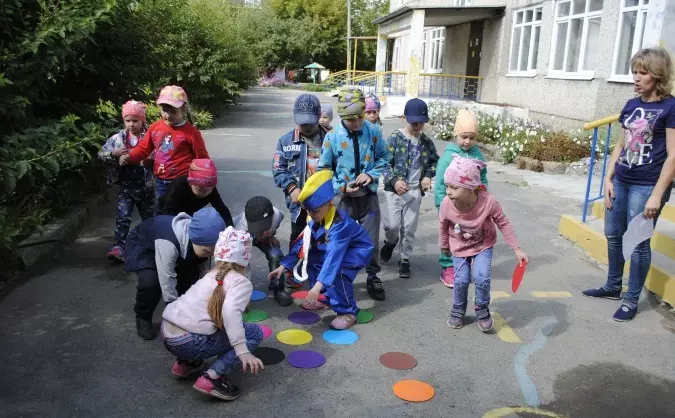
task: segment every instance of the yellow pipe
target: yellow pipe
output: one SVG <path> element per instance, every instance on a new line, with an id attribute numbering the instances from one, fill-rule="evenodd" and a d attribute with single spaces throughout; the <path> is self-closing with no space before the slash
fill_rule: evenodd
<path id="1" fill-rule="evenodd" d="M 588 130 L 596 128 L 604 125 L 608 125 L 610 124 L 618 121 L 620 115 L 618 114 L 616 115 L 610 116 L 590 122 L 584 124 L 583 127 L 584 130 Z"/>
<path id="2" fill-rule="evenodd" d="M 358 39 L 354 39 L 354 59 L 353 68 L 354 74 L 356 71 L 357 53 L 358 43 Z"/>

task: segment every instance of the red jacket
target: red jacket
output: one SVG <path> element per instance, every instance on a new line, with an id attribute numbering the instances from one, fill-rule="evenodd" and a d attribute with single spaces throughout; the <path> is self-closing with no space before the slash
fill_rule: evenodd
<path id="1" fill-rule="evenodd" d="M 154 173 L 159 179 L 171 180 L 177 177 L 187 175 L 191 161 L 198 158 L 209 158 L 202 135 L 198 129 L 188 122 L 178 127 L 168 125 L 165 121 L 161 120 L 152 124 L 148 129 L 143 139 L 138 146 L 132 149 L 129 154 L 131 159 L 130 164 L 138 164 L 156 150 L 154 162 Z"/>

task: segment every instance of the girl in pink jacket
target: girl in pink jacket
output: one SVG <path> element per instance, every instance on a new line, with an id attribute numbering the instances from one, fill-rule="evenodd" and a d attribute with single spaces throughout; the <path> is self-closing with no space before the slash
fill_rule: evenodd
<path id="1" fill-rule="evenodd" d="M 520 248 L 513 229 L 500 204 L 481 185 L 480 172 L 486 166 L 483 161 L 465 158 L 455 154 L 444 175 L 447 196 L 442 201 L 439 213 L 439 234 L 441 251 L 447 255 L 452 254 L 455 271 L 455 278 L 453 294 L 453 305 L 448 325 L 453 328 L 458 329 L 462 327 L 467 305 L 468 289 L 472 276 L 475 283 L 475 310 L 479 328 L 484 332 L 491 331 L 493 324 L 488 307 L 490 300 L 490 278 L 492 255 L 497 236 L 495 225 L 499 228 L 508 244 L 514 251 L 519 263 L 528 262 L 528 257 Z"/>

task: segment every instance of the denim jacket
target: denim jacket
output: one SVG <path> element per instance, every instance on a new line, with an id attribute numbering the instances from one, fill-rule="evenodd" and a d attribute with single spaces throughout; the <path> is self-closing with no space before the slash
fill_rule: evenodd
<path id="1" fill-rule="evenodd" d="M 388 139 L 388 150 L 391 155 L 391 159 L 383 174 L 385 190 L 395 192 L 394 185 L 399 180 L 406 181 L 408 174 L 408 170 L 410 163 L 409 157 L 410 141 L 400 130 L 396 130 Z M 439 157 L 433 142 L 426 134 L 422 133 L 418 143 L 421 145 L 421 156 L 422 176 L 431 179 L 436 175 L 437 164 Z"/>
<path id="2" fill-rule="evenodd" d="M 283 190 L 285 194 L 286 205 L 290 212 L 292 222 L 296 222 L 301 210 L 300 205 L 292 202 L 288 193 L 289 186 L 294 185 L 302 189 L 306 180 L 307 164 L 307 146 L 297 128 L 279 138 L 273 161 L 273 174 L 275 185 Z M 327 132 L 319 125 L 319 133 L 322 143 Z"/>

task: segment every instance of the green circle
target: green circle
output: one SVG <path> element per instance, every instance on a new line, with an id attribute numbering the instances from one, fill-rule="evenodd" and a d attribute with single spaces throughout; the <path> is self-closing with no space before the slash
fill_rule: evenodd
<path id="1" fill-rule="evenodd" d="M 245 312 L 243 315 L 243 320 L 246 322 L 259 322 L 264 320 L 268 318 L 269 316 L 267 313 L 261 310 L 255 309 L 250 309 L 249 312 Z"/>
<path id="2" fill-rule="evenodd" d="M 374 316 L 375 315 L 371 312 L 362 310 L 358 313 L 357 318 L 357 322 L 358 324 L 362 324 L 367 323 L 373 320 Z"/>

